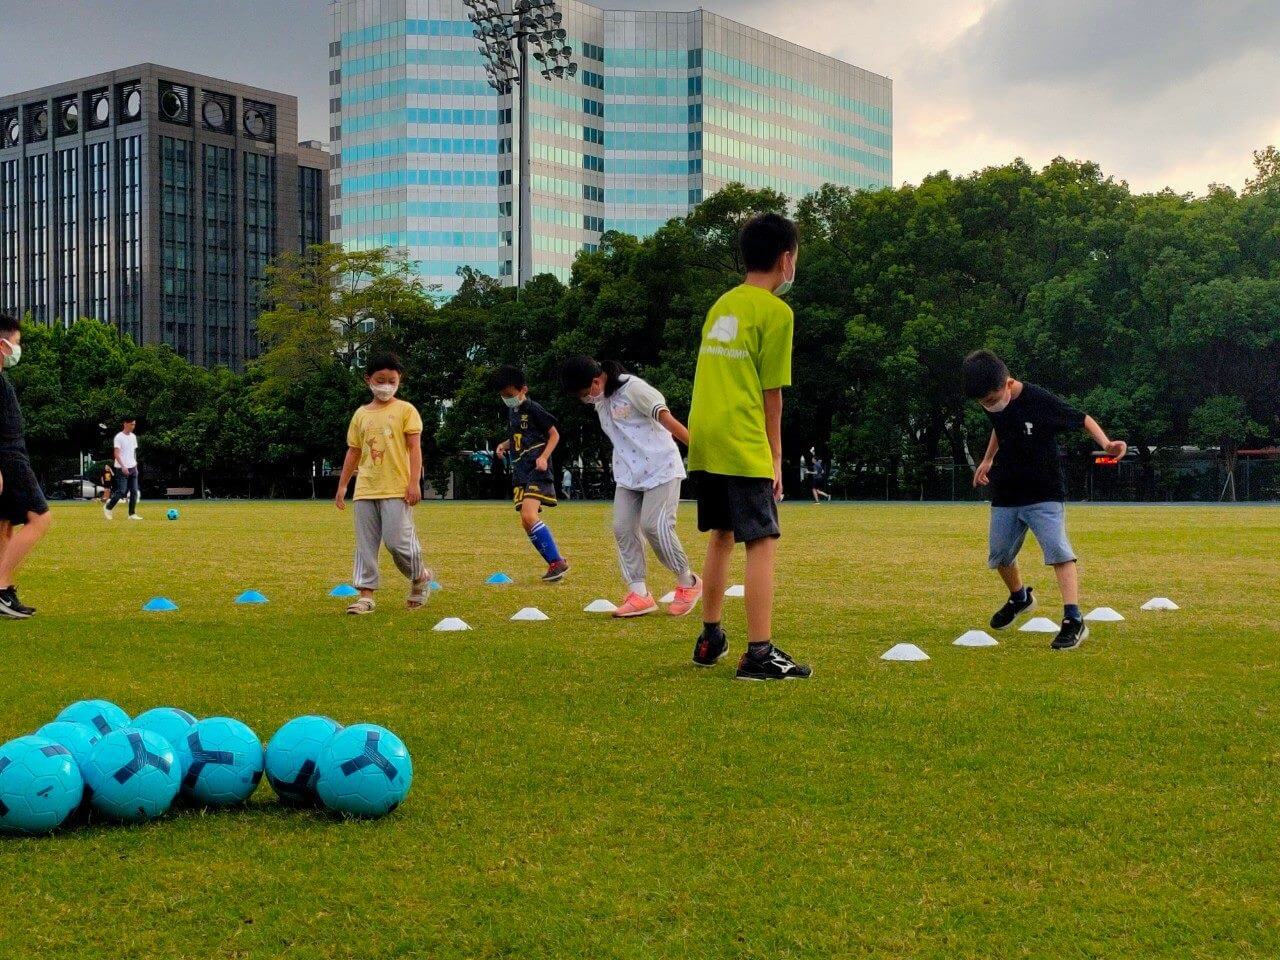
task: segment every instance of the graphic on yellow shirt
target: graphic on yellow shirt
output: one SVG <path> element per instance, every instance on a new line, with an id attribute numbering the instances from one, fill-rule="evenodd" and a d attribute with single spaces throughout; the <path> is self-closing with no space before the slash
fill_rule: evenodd
<path id="1" fill-rule="evenodd" d="M 348 445 L 361 451 L 354 496 L 355 500 L 402 498 L 409 484 L 410 473 L 407 436 L 422 433 L 423 425 L 419 413 L 412 405 L 404 401 L 397 400 L 384 406 L 370 405 L 362 407 L 353 415 L 348 432 Z"/>

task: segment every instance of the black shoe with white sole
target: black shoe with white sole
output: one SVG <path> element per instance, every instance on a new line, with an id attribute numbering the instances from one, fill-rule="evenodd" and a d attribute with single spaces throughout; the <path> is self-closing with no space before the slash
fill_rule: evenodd
<path id="1" fill-rule="evenodd" d="M 761 681 L 770 680 L 803 679 L 811 676 L 812 670 L 810 666 L 798 664 L 787 654 L 779 648 L 771 644 L 765 653 L 755 656 L 749 651 L 742 655 L 736 673 L 736 679 Z"/>
<path id="2" fill-rule="evenodd" d="M 704 624 L 703 630 L 696 642 L 693 657 L 693 664 L 704 667 L 709 667 L 714 665 L 724 658 L 728 650 L 727 636 L 722 629 L 709 627 Z"/>
<path id="3" fill-rule="evenodd" d="M 990 623 L 991 629 L 1000 630 L 1006 628 L 1016 620 L 1020 615 L 1033 609 L 1036 604 L 1033 588 L 1026 587 L 1026 600 L 1020 601 L 1016 600 L 1011 596 L 1006 602 L 992 617 Z"/>
<path id="4" fill-rule="evenodd" d="M 1065 650 L 1077 648 L 1089 635 L 1088 625 L 1082 620 L 1067 618 L 1062 621 L 1060 631 L 1050 645 L 1053 650 Z"/>
<path id="5" fill-rule="evenodd" d="M 0 589 L 0 615 L 18 619 L 24 619 L 29 618 L 35 614 L 35 608 L 24 605 L 18 598 L 15 587 L 11 587 Z"/>

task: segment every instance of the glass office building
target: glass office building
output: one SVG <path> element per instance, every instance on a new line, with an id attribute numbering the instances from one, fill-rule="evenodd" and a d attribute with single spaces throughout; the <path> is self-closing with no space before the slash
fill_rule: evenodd
<path id="1" fill-rule="evenodd" d="M 67 325 L 84 316 L 112 323 L 140 344 L 167 344 L 191 362 L 240 368 L 257 353 L 258 291 L 271 256 L 327 240 L 329 156 L 317 143 L 297 144 L 296 98 L 152 64 L 133 67 L 0 98 L 0 311 Z"/>
<path id="2" fill-rule="evenodd" d="M 706 11 L 672 13 L 604 10 L 578 0 L 556 0 L 580 69 L 575 77 L 546 81 L 534 72 L 530 86 L 533 270 L 567 278 L 576 253 L 595 246 L 606 229 L 647 235 L 730 182 L 777 189 L 796 199 L 829 182 L 855 188 L 878 188 L 892 182 L 892 81 Z M 463 264 L 506 279 L 513 276 L 516 184 L 514 96 L 499 96 L 489 87 L 462 0 L 333 0 L 330 47 L 331 130 L 335 158 L 331 184 L 331 239 L 357 249 L 385 246 L 407 250 L 425 281 L 452 292 Z"/>

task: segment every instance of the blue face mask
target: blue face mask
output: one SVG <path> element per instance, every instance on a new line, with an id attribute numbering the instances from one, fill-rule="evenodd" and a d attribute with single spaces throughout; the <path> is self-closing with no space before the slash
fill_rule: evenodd
<path id="1" fill-rule="evenodd" d="M 516 409 L 522 404 L 523 398 L 519 396 L 512 397 L 502 396 L 502 399 L 505 405 L 510 409 Z"/>

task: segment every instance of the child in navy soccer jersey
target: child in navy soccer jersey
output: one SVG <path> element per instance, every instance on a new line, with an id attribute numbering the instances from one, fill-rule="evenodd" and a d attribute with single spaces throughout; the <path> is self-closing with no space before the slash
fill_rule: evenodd
<path id="1" fill-rule="evenodd" d="M 988 566 L 997 571 L 1010 591 L 1009 599 L 991 619 L 992 629 L 1002 629 L 1036 605 L 1033 589 L 1022 582 L 1017 559 L 1029 529 L 1039 542 L 1046 564 L 1054 568 L 1064 603 L 1064 618 L 1051 647 L 1059 650 L 1076 648 L 1089 635 L 1078 605 L 1079 588 L 1076 556 L 1066 534 L 1064 504 L 1066 497 L 1057 434 L 1072 430 L 1086 430 L 1110 457 L 1123 457 L 1128 447 L 1123 440 L 1111 440 L 1097 422 L 1047 390 L 1013 378 L 1004 363 L 990 351 L 979 350 L 964 359 L 962 373 L 965 395 L 979 403 L 993 425 L 986 453 L 975 473 L 974 487 L 990 485 L 992 492 Z"/>
<path id="2" fill-rule="evenodd" d="M 541 508 L 557 505 L 554 477 L 551 471 L 551 457 L 560 440 L 556 418 L 529 397 L 526 379 L 522 371 L 512 366 L 503 366 L 493 374 L 492 383 L 508 409 L 509 438 L 498 445 L 496 452 L 500 458 L 510 453 L 512 458 L 513 500 L 529 539 L 548 565 L 542 581 L 551 582 L 562 580 L 569 570 L 569 564 L 560 553 L 550 529 L 540 518 Z"/>

